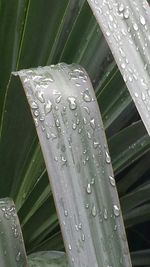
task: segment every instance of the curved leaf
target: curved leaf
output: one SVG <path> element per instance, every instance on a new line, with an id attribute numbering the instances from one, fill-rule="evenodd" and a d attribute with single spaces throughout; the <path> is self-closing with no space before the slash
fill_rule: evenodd
<path id="1" fill-rule="evenodd" d="M 24 70 L 17 73 L 24 87 L 25 91 L 31 110 L 41 144 L 54 196 L 63 236 L 66 249 L 70 263 L 74 262 L 74 266 L 85 265 L 91 265 L 99 266 L 105 264 L 110 265 L 120 266 L 121 259 L 123 266 L 131 266 L 119 204 L 117 193 L 115 187 L 111 163 L 102 122 L 95 96 L 92 86 L 88 77 L 84 70 L 78 66 L 74 65 L 59 64 L 55 66 L 40 68 L 32 70 Z"/>

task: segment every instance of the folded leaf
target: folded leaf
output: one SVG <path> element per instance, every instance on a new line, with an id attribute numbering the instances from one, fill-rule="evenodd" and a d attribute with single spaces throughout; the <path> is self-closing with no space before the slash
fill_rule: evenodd
<path id="1" fill-rule="evenodd" d="M 81 67 L 74 65 L 58 64 L 60 65 L 21 71 L 15 74 L 20 76 L 31 110 L 41 145 L 49 176 L 59 218 L 66 249 L 69 259 L 70 266 L 92 266 L 96 267 L 101 266 L 131 266 L 130 258 L 120 208 L 118 197 L 115 185 L 111 163 L 104 130 L 98 106 L 91 83 L 86 73 Z"/>

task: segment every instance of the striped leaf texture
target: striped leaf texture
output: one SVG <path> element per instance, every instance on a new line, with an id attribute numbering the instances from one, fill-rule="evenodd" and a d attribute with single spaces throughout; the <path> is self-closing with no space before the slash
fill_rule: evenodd
<path id="1" fill-rule="evenodd" d="M 63 63 L 54 66 L 25 70 L 23 70 L 13 74 L 18 75 L 24 88 L 25 92 L 35 124 L 43 153 L 54 197 L 65 246 L 69 260 L 70 266 L 92 266 L 96 267 L 101 266 L 131 266 L 127 242 L 113 172 L 103 124 L 93 88 L 86 72 L 82 68 L 77 65 L 67 65 Z"/>
<path id="2" fill-rule="evenodd" d="M 117 0 L 88 0 L 88 4 L 89 3 L 98 22 L 109 45 L 113 55 L 120 70 L 134 102 L 142 119 L 149 134 L 150 134 L 150 64 L 150 8 L 146 0 L 139 0 L 135 1 L 129 0 L 121 1 Z"/>

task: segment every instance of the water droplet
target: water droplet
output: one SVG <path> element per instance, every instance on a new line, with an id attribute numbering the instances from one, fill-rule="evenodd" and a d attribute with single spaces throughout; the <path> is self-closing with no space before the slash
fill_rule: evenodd
<path id="1" fill-rule="evenodd" d="M 38 119 L 36 118 L 34 118 L 34 122 L 36 127 L 40 126 L 39 125 Z"/>
<path id="2" fill-rule="evenodd" d="M 93 142 L 93 146 L 95 149 L 99 146 L 99 142 L 95 141 Z"/>
<path id="3" fill-rule="evenodd" d="M 44 106 L 44 110 L 46 115 L 51 112 L 52 108 L 52 104 L 50 100 L 48 100 L 46 104 Z"/>
<path id="4" fill-rule="evenodd" d="M 93 129 L 95 129 L 96 125 L 95 124 L 95 119 L 93 117 L 90 121 L 90 124 Z"/>
<path id="5" fill-rule="evenodd" d="M 16 256 L 16 261 L 19 262 L 21 257 L 21 252 L 19 251 Z"/>
<path id="6" fill-rule="evenodd" d="M 91 212 L 93 217 L 96 217 L 97 213 L 97 211 L 95 205 L 93 205 L 92 210 Z"/>
<path id="7" fill-rule="evenodd" d="M 85 208 L 88 209 L 89 208 L 89 204 L 87 204 L 89 203 L 85 204 Z"/>
<path id="8" fill-rule="evenodd" d="M 90 183 L 92 184 L 90 185 L 94 185 L 95 184 L 95 180 L 96 179 L 92 178 Z"/>
<path id="9" fill-rule="evenodd" d="M 68 211 L 66 210 L 64 210 L 64 214 L 67 218 L 68 214 Z"/>
<path id="10" fill-rule="evenodd" d="M 142 100 L 145 101 L 146 99 L 146 97 L 143 91 L 142 94 Z"/>
<path id="11" fill-rule="evenodd" d="M 124 14 L 123 14 L 125 19 L 128 19 L 130 14 L 128 9 L 127 8 L 124 12 Z"/>
<path id="12" fill-rule="evenodd" d="M 108 31 L 106 31 L 106 36 L 110 37 L 108 36 L 110 36 L 110 32 Z"/>
<path id="13" fill-rule="evenodd" d="M 82 227 L 82 223 L 79 223 L 78 227 L 81 231 Z"/>
<path id="14" fill-rule="evenodd" d="M 52 73 L 51 75 L 48 71 L 46 74 L 47 74 L 47 81 L 52 82 L 54 82 L 54 77 L 53 79 Z M 52 65 L 51 66 L 52 68 Z"/>
<path id="15" fill-rule="evenodd" d="M 118 206 L 116 205 L 113 206 L 114 214 L 117 218 L 120 214 L 120 210 Z"/>
<path id="16" fill-rule="evenodd" d="M 91 97 L 88 90 L 87 90 L 83 92 L 83 100 L 86 102 L 90 102 L 91 101 Z"/>
<path id="17" fill-rule="evenodd" d="M 72 248 L 70 243 L 68 246 L 69 250 L 73 249 Z"/>
<path id="18" fill-rule="evenodd" d="M 125 54 L 122 48 L 119 48 L 120 53 L 123 58 L 125 57 Z"/>
<path id="19" fill-rule="evenodd" d="M 124 70 L 126 66 L 123 62 L 121 65 L 122 70 L 123 68 Z"/>
<path id="20" fill-rule="evenodd" d="M 90 114 L 90 111 L 88 107 L 83 107 L 84 109 L 87 113 L 88 114 Z"/>
<path id="21" fill-rule="evenodd" d="M 57 163 L 58 161 L 58 157 L 55 156 L 54 159 Z"/>
<path id="22" fill-rule="evenodd" d="M 36 96 L 38 100 L 42 103 L 46 102 L 45 101 L 44 99 L 43 92 L 42 91 L 36 91 Z"/>
<path id="23" fill-rule="evenodd" d="M 146 23 L 145 19 L 141 14 L 140 19 L 140 21 L 142 25 L 145 25 Z"/>
<path id="24" fill-rule="evenodd" d="M 76 124 L 79 125 L 80 121 L 77 117 L 76 122 Z"/>
<path id="25" fill-rule="evenodd" d="M 60 94 L 55 100 L 58 105 L 61 101 L 62 97 Z"/>
<path id="26" fill-rule="evenodd" d="M 114 226 L 114 231 L 118 230 L 117 229 L 117 225 Z"/>
<path id="27" fill-rule="evenodd" d="M 85 234 L 82 233 L 81 238 L 82 241 L 85 241 Z"/>
<path id="28" fill-rule="evenodd" d="M 68 96 L 69 107 L 71 110 L 75 110 L 77 107 L 76 101 L 75 97 L 71 97 L 73 96 L 69 97 Z"/>
<path id="29" fill-rule="evenodd" d="M 86 189 L 86 190 L 88 194 L 91 194 L 92 190 L 91 188 L 91 184 L 89 182 Z"/>
<path id="30" fill-rule="evenodd" d="M 57 136 L 53 133 L 51 133 L 51 136 L 52 140 L 57 138 Z"/>
<path id="31" fill-rule="evenodd" d="M 82 129 L 80 127 L 78 130 L 79 135 L 81 133 Z"/>
<path id="32" fill-rule="evenodd" d="M 36 109 L 33 113 L 35 117 L 38 117 L 39 115 L 39 111 L 37 110 Z"/>
<path id="33" fill-rule="evenodd" d="M 31 104 L 31 108 L 33 109 L 37 109 L 38 107 L 38 105 L 34 100 Z"/>
<path id="34" fill-rule="evenodd" d="M 138 97 L 139 96 L 137 92 L 134 93 L 134 94 L 137 99 Z"/>
<path id="35" fill-rule="evenodd" d="M 91 135 L 88 131 L 87 134 L 87 135 L 89 139 L 91 139 Z"/>
<path id="36" fill-rule="evenodd" d="M 106 150 L 105 154 L 106 158 L 104 159 L 106 159 L 106 163 L 110 163 L 111 161 L 110 157 L 108 152 Z"/>
<path id="37" fill-rule="evenodd" d="M 64 166 L 67 162 L 67 159 L 63 156 L 62 155 L 61 160 Z"/>
<path id="38" fill-rule="evenodd" d="M 104 218 L 106 221 L 108 217 L 108 213 L 106 207 L 104 210 Z"/>
<path id="39" fill-rule="evenodd" d="M 109 180 L 111 185 L 114 186 L 115 186 L 115 181 L 114 177 L 110 176 L 109 175 Z"/>
<path id="40" fill-rule="evenodd" d="M 138 31 L 138 26 L 135 22 L 133 25 L 134 30 L 137 31 Z"/>
<path id="41" fill-rule="evenodd" d="M 75 130 L 77 127 L 76 123 L 73 123 L 72 125 L 72 129 Z"/>
<path id="42" fill-rule="evenodd" d="M 121 3 L 118 8 L 119 12 L 123 12 L 124 8 L 124 5 Z"/>
<path id="43" fill-rule="evenodd" d="M 60 122 L 58 118 L 55 120 L 55 123 L 58 128 L 60 126 Z"/>
<path id="44" fill-rule="evenodd" d="M 112 15 L 109 15 L 109 18 L 111 22 L 113 22 L 113 18 Z"/>

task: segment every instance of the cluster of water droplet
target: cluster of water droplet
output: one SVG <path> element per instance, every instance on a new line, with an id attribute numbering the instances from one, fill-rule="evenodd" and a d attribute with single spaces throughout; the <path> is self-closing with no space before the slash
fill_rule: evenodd
<path id="1" fill-rule="evenodd" d="M 1 231 L 1 239 L 3 240 L 4 244 L 3 244 L 5 249 L 5 242 L 9 240 L 10 237 L 14 237 L 15 239 L 14 243 L 15 245 L 13 249 L 16 254 L 15 253 L 14 258 L 20 265 L 21 260 L 21 256 L 22 254 L 20 248 L 21 246 L 22 248 L 22 238 L 18 230 L 18 221 L 16 213 L 15 208 L 14 206 L 5 205 L 6 203 L 3 206 L 1 202 L 0 215 L 0 225 L 1 229 L 7 229 L 8 227 L 8 231 L 7 232 Z M 9 252 L 7 249 L 8 244 L 6 244 L 6 248 L 4 251 L 4 256 L 8 257 L 7 256 Z M 7 236 L 8 236 L 8 240 L 7 240 Z M 3 226 L 4 224 L 4 228 Z M 17 248 L 18 246 L 18 250 Z"/>
<path id="2" fill-rule="evenodd" d="M 82 247 L 87 239 L 87 233 L 85 233 L 84 224 L 82 225 L 82 214 L 71 214 L 75 207 L 70 207 L 70 203 L 65 199 L 65 195 L 71 194 L 69 191 L 73 183 L 71 175 L 72 170 L 77 169 L 77 176 L 73 179 L 78 179 L 78 182 L 82 184 L 83 196 L 84 203 L 80 203 L 83 207 L 83 213 L 90 217 L 91 227 L 94 227 L 96 222 L 106 222 L 113 220 L 117 230 L 116 223 L 120 214 L 119 204 L 115 201 L 111 207 L 107 207 L 107 203 L 98 203 L 96 195 L 99 194 L 98 187 L 100 190 L 100 181 L 108 186 L 108 197 L 115 192 L 115 181 L 110 166 L 111 160 L 107 145 L 103 143 L 103 133 L 101 138 L 99 129 L 103 132 L 103 128 L 99 123 L 100 118 L 98 112 L 93 105 L 95 101 L 95 97 L 90 87 L 87 76 L 81 68 L 75 67 L 69 68 L 65 65 L 60 64 L 58 71 L 56 67 L 56 77 L 54 71 L 49 70 L 50 74 L 50 79 L 44 83 L 44 79 L 39 75 L 34 80 L 35 89 L 27 93 L 27 95 L 37 129 L 51 143 L 51 151 L 53 155 L 55 168 L 60 172 L 61 179 L 59 181 L 62 186 L 62 196 L 66 204 L 62 206 L 63 216 L 63 220 L 62 227 L 67 227 L 75 217 L 78 223 L 75 222 L 75 230 L 79 235 L 79 239 L 77 242 Z M 55 80 L 61 68 L 65 74 L 67 86 L 63 88 L 65 81 L 57 90 Z M 69 236 L 68 249 L 73 253 L 74 246 Z M 73 193 L 78 199 L 78 191 Z M 102 201 L 107 200 L 107 196 L 103 196 Z M 31 81 L 27 80 L 28 88 Z M 104 179 L 108 173 L 107 181 Z M 42 83 L 38 82 L 39 76 Z M 121 50 L 122 57 L 124 52 Z M 71 83 L 71 89 L 68 87 Z M 90 172 L 95 174 L 89 175 Z M 70 166 L 74 167 L 71 170 Z"/>
<path id="3" fill-rule="evenodd" d="M 125 5 L 124 1 L 116 1 L 106 0 L 102 1 L 94 0 L 90 0 L 92 8 L 94 5 L 94 9 L 95 14 L 100 21 L 101 25 L 104 29 L 107 39 L 112 49 L 113 54 L 116 58 L 117 63 L 122 73 L 124 80 L 127 84 L 132 96 L 135 103 L 139 109 L 140 114 L 144 116 L 144 121 L 149 118 L 150 104 L 150 92 L 149 87 L 150 79 L 149 81 L 150 61 L 149 47 L 150 45 L 150 30 L 148 26 L 149 20 L 149 7 L 147 2 L 143 1 L 139 2 L 134 0 L 129 5 Z"/>

